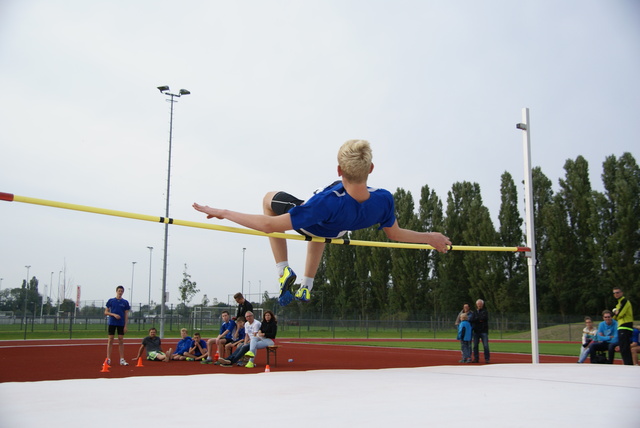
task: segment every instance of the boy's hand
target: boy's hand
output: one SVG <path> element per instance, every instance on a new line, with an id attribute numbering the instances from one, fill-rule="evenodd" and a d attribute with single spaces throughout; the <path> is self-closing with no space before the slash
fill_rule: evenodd
<path id="1" fill-rule="evenodd" d="M 197 204 L 198 203 L 193 203 L 192 207 L 198 211 L 202 212 L 206 214 L 207 214 L 207 220 L 216 217 L 214 218 L 223 219 L 221 212 L 222 210 L 209 207 L 210 206 L 205 206 Z"/>
<path id="2" fill-rule="evenodd" d="M 437 232 L 430 232 L 430 238 L 428 244 L 434 247 L 438 251 L 442 253 L 446 253 L 451 245 L 449 238 L 442 234 Z"/>

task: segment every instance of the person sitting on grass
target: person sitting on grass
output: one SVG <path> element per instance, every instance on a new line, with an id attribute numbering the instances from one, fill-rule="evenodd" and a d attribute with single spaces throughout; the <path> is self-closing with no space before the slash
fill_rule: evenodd
<path id="1" fill-rule="evenodd" d="M 138 360 L 141 356 L 144 351 L 146 351 L 146 356 L 147 360 L 154 361 L 159 361 L 170 362 L 170 355 L 172 355 L 172 351 L 171 347 L 167 353 L 163 352 L 161 346 L 161 339 L 157 335 L 157 329 L 153 327 L 149 329 L 149 335 L 144 338 L 138 351 L 137 355 L 134 360 Z"/>
<path id="2" fill-rule="evenodd" d="M 171 356 L 171 359 L 174 360 L 182 361 L 188 358 L 184 355 L 189 351 L 192 343 L 192 337 L 188 336 L 188 332 L 186 328 L 181 328 L 181 340 L 177 344 L 176 348 L 174 352 Z"/>
<path id="3" fill-rule="evenodd" d="M 192 341 L 191 346 L 188 351 L 184 354 L 187 361 L 199 361 L 207 357 L 207 344 L 201 337 L 200 332 L 195 332 Z"/>

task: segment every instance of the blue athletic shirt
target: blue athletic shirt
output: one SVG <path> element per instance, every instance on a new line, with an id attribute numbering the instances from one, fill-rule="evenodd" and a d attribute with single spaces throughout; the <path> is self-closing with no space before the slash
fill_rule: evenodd
<path id="1" fill-rule="evenodd" d="M 336 238 L 342 236 L 348 231 L 363 229 L 378 224 L 380 229 L 392 226 L 396 222 L 393 195 L 385 189 L 377 189 L 369 187 L 370 198 L 363 202 L 359 202 L 352 198 L 345 190 L 341 181 L 315 194 L 302 205 L 294 207 L 289 211 L 294 229 L 314 236 L 328 238 Z"/>
<path id="2" fill-rule="evenodd" d="M 227 322 L 222 324 L 220 328 L 219 334 L 221 334 L 225 331 L 228 330 L 228 332 L 225 336 L 225 337 L 228 341 L 232 341 L 233 337 L 233 332 L 236 327 L 236 325 L 235 321 L 231 320 L 227 321 Z"/>
<path id="3" fill-rule="evenodd" d="M 112 316 L 108 316 L 108 325 L 119 326 L 125 326 L 125 311 L 130 310 L 130 306 L 128 301 L 124 299 L 110 298 L 107 303 L 106 306 L 109 310 L 112 313 L 120 315 L 120 319 L 116 319 L 116 318 Z"/>

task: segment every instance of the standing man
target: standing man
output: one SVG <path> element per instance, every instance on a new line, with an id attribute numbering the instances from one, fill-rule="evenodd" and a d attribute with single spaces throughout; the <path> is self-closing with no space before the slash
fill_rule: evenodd
<path id="1" fill-rule="evenodd" d="M 618 322 L 618 341 L 621 355 L 624 365 L 633 365 L 633 361 L 631 353 L 631 339 L 633 331 L 633 322 L 634 318 L 631 303 L 624 297 L 623 290 L 619 287 L 614 287 L 613 292 L 614 296 L 617 300 L 617 304 L 613 311 L 613 319 Z"/>
<path id="2" fill-rule="evenodd" d="M 129 302 L 122 297 L 124 292 L 124 287 L 120 285 L 116 288 L 116 297 L 108 300 L 104 313 L 105 316 L 108 316 L 108 333 L 107 356 L 107 364 L 110 365 L 111 363 L 110 357 L 115 333 L 117 329 L 119 343 L 120 365 L 126 366 L 128 364 L 124 356 L 124 335 L 127 331 L 128 320 L 128 316 L 130 308 Z"/>
<path id="3" fill-rule="evenodd" d="M 251 303 L 245 299 L 241 292 L 237 292 L 234 296 L 234 300 L 238 303 L 238 306 L 236 316 L 231 319 L 235 321 L 238 317 L 242 316 L 246 318 L 246 313 L 249 311 L 253 311 L 253 307 Z"/>
<path id="4" fill-rule="evenodd" d="M 485 363 L 490 363 L 490 351 L 488 343 L 488 313 L 484 306 L 484 301 L 479 298 L 476 302 L 476 308 L 471 318 L 471 322 L 473 333 L 473 363 L 479 363 L 479 341 L 482 340 Z"/>

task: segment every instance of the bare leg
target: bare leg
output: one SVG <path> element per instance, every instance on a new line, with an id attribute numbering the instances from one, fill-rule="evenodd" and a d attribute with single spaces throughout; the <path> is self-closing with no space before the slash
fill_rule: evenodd
<path id="1" fill-rule="evenodd" d="M 124 359 L 124 336 L 122 335 L 118 335 L 119 345 L 119 350 L 120 358 L 123 359 Z"/>
<path id="2" fill-rule="evenodd" d="M 269 238 L 270 244 L 275 261 L 277 263 L 288 260 L 288 256 L 287 245 L 286 239 L 274 238 Z M 274 212 L 271 207 L 271 202 L 273 198 L 277 192 L 269 192 L 264 196 L 263 201 L 263 211 L 265 215 L 276 216 Z"/>
<path id="3" fill-rule="evenodd" d="M 308 244 L 304 275 L 305 276 L 310 278 L 314 278 L 315 276 L 322 257 L 324 249 L 326 244 L 322 242 L 317 242 L 309 241 Z"/>
<path id="4" fill-rule="evenodd" d="M 114 335 L 108 335 L 107 354 L 106 358 L 109 359 L 110 359 L 111 352 L 114 338 Z"/>
<path id="5" fill-rule="evenodd" d="M 225 353 L 225 349 L 226 339 L 222 338 L 217 341 L 217 348 L 219 356 L 223 356 L 223 358 L 225 358 L 224 353 Z"/>

